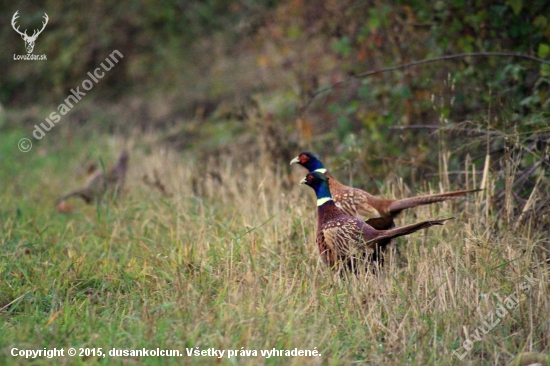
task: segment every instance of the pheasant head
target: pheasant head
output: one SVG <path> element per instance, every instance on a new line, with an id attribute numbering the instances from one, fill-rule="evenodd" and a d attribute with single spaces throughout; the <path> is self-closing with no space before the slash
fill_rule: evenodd
<path id="1" fill-rule="evenodd" d="M 326 170 L 319 158 L 314 154 L 310 152 L 303 152 L 298 156 L 291 160 L 290 164 L 298 164 L 306 168 L 310 172 L 318 171 L 322 173 L 326 173 Z"/>
<path id="2" fill-rule="evenodd" d="M 325 174 L 318 171 L 313 172 L 308 174 L 300 183 L 305 184 L 311 187 L 315 191 L 317 198 L 317 206 L 321 206 L 327 202 L 333 200 L 330 191 L 328 183 L 328 179 Z"/>

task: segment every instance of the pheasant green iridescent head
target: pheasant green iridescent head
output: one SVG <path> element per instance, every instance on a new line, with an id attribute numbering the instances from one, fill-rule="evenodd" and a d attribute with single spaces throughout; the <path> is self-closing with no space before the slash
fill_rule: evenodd
<path id="1" fill-rule="evenodd" d="M 298 164 L 306 168 L 310 172 L 318 171 L 326 174 L 326 170 L 323 165 L 319 158 L 314 154 L 310 152 L 303 152 L 298 156 L 292 160 L 291 160 L 290 164 Z"/>
<path id="2" fill-rule="evenodd" d="M 321 206 L 327 202 L 332 201 L 332 197 L 330 191 L 328 183 L 328 179 L 325 174 L 318 171 L 310 173 L 299 183 L 305 184 L 313 188 L 316 194 L 317 198 L 317 206 Z"/>

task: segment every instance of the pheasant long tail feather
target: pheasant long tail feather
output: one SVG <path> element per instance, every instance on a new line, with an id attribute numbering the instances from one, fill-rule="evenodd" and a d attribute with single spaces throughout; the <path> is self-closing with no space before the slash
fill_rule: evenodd
<path id="1" fill-rule="evenodd" d="M 469 190 L 455 191 L 446 193 L 423 196 L 408 198 L 392 202 L 389 206 L 389 210 L 392 214 L 396 214 L 405 209 L 428 204 L 444 201 L 448 199 L 460 197 L 472 193 L 481 191 L 481 189 L 476 189 L 474 190 Z"/>
<path id="2" fill-rule="evenodd" d="M 433 226 L 438 225 L 443 225 L 444 222 L 454 218 L 450 218 L 442 219 L 426 221 L 387 230 L 379 231 L 383 234 L 373 239 L 368 241 L 367 244 L 375 244 L 394 238 L 410 234 L 419 230 Z"/>

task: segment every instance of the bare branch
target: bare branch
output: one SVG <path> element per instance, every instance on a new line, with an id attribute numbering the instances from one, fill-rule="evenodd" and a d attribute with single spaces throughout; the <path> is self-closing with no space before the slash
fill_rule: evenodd
<path id="1" fill-rule="evenodd" d="M 463 132 L 469 134 L 475 134 L 484 135 L 488 134 L 492 136 L 505 136 L 501 132 L 480 130 L 463 128 L 452 126 L 425 125 L 411 125 L 409 126 L 390 126 L 389 129 L 392 130 L 406 130 L 410 129 L 429 130 L 439 130 L 451 132 Z"/>
<path id="2" fill-rule="evenodd" d="M 307 102 L 301 109 L 300 114 L 302 114 L 317 97 L 322 94 L 337 87 L 338 86 L 349 82 L 353 80 L 360 79 L 377 74 L 388 72 L 424 64 L 438 61 L 442 61 L 460 58 L 471 57 L 492 57 L 496 56 L 521 58 L 531 60 L 550 65 L 550 61 L 524 54 L 505 52 L 475 52 L 473 53 L 466 53 L 450 55 L 416 61 L 401 65 L 379 69 L 369 71 L 358 74 L 333 84 L 327 87 L 320 89 L 312 94 L 311 98 Z"/>

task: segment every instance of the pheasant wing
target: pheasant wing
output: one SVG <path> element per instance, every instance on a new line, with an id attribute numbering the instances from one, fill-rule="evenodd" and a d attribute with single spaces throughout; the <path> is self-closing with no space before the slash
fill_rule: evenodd
<path id="1" fill-rule="evenodd" d="M 327 246 L 336 252 L 338 257 L 346 257 L 355 256 L 358 252 L 365 253 L 366 251 L 371 252 L 373 248 L 367 247 L 367 242 L 371 239 L 371 235 L 364 228 L 366 225 L 359 220 L 353 217 L 346 218 L 333 222 L 324 229 L 323 232 Z"/>
<path id="2" fill-rule="evenodd" d="M 347 215 L 356 217 L 363 221 L 370 219 L 378 218 L 382 217 L 379 211 L 370 204 L 367 194 L 359 190 L 353 189 L 334 195 L 334 199 L 337 207 L 338 207 Z"/>

